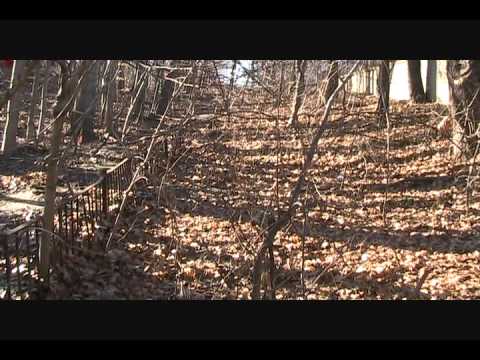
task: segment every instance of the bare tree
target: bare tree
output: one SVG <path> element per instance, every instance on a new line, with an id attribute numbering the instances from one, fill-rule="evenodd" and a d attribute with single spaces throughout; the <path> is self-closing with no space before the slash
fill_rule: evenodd
<path id="1" fill-rule="evenodd" d="M 95 140 L 94 124 L 97 107 L 94 104 L 97 98 L 97 84 L 99 68 L 99 64 L 98 61 L 89 61 L 92 65 L 86 78 L 85 83 L 79 94 L 77 101 L 75 110 L 78 115 L 73 118 L 75 119 L 73 131 L 73 136 L 78 137 L 81 143 L 87 143 Z"/>
<path id="2" fill-rule="evenodd" d="M 291 110 L 291 114 L 288 122 L 289 126 L 297 127 L 298 123 L 298 113 L 300 109 L 303 104 L 305 92 L 305 74 L 307 66 L 307 60 L 296 60 L 295 63 L 296 80 L 295 87 L 295 92 L 292 104 Z"/>
<path id="3" fill-rule="evenodd" d="M 169 77 L 173 77 L 175 73 L 174 71 L 167 75 L 164 71 L 163 80 L 163 84 L 161 90 L 160 97 L 157 109 L 156 114 L 161 116 L 164 114 L 173 95 L 175 87 L 175 83 L 167 78 Z M 169 61 L 166 65 L 175 66 L 175 61 Z"/>
<path id="4" fill-rule="evenodd" d="M 338 62 L 335 60 L 331 60 L 329 66 L 329 68 L 327 76 L 327 83 L 324 94 L 323 95 L 323 103 L 326 104 L 328 100 L 338 86 Z"/>
<path id="5" fill-rule="evenodd" d="M 129 127 L 135 114 L 135 109 L 138 108 L 138 104 L 143 100 L 142 96 L 144 93 L 145 88 L 147 84 L 147 74 L 148 73 L 144 72 L 138 84 L 138 88 L 136 92 L 133 100 L 129 108 L 124 124 L 121 137 L 123 141 L 128 132 Z"/>
<path id="6" fill-rule="evenodd" d="M 408 73 L 410 94 L 410 98 L 416 103 L 424 103 L 426 100 L 426 95 L 424 89 L 421 73 L 421 60 L 408 60 Z"/>
<path id="7" fill-rule="evenodd" d="M 30 108 L 28 120 L 27 125 L 26 139 L 30 141 L 35 139 L 35 123 L 34 121 L 40 93 L 40 65 L 35 68 L 33 79 L 32 89 L 30 101 Z"/>
<path id="8" fill-rule="evenodd" d="M 146 94 L 146 89 L 148 88 L 149 76 L 148 72 L 144 69 L 138 67 L 135 73 L 135 78 L 133 90 L 132 94 L 134 95 L 131 99 L 131 105 L 133 105 L 131 112 L 131 116 L 135 119 L 135 123 L 138 123 L 143 114 L 144 105 Z"/>
<path id="9" fill-rule="evenodd" d="M 17 134 L 18 124 L 20 105 L 23 99 L 22 95 L 17 90 L 11 96 L 7 106 L 7 119 L 4 132 L 4 136 L 2 144 L 2 151 L 4 154 L 8 154 L 14 151 L 17 146 Z M 26 67 L 28 60 L 15 60 L 13 67 L 10 88 L 13 89 L 18 86 L 22 78 L 26 78 L 26 74 L 27 70 Z"/>
<path id="10" fill-rule="evenodd" d="M 157 106 L 157 103 L 161 87 L 161 83 L 160 78 L 161 70 L 157 69 L 155 73 L 155 80 L 153 90 L 153 95 L 152 102 L 149 113 L 149 116 L 155 116 L 155 110 Z"/>
<path id="11" fill-rule="evenodd" d="M 49 72 L 50 68 L 50 61 L 46 59 L 45 64 L 45 69 L 41 93 L 41 101 L 39 118 L 37 128 L 36 141 L 39 142 L 43 129 L 43 125 L 48 109 L 47 110 L 48 92 L 48 88 L 51 77 Z"/>
<path id="12" fill-rule="evenodd" d="M 80 77 L 85 78 L 84 73 L 88 70 L 88 66 L 91 65 L 89 61 L 82 61 L 74 74 L 70 77 L 70 71 L 66 61 L 58 61 L 61 68 L 61 82 L 56 104 L 53 111 L 54 115 L 53 125 L 50 143 L 50 152 L 47 161 L 45 197 L 45 202 L 43 220 L 43 225 L 45 230 L 42 235 L 39 252 L 39 274 L 42 279 L 47 280 L 49 274 L 51 255 L 51 234 L 54 229 L 54 218 L 56 211 L 55 204 L 57 184 L 57 177 L 60 146 L 63 140 L 62 130 L 66 114 L 72 109 L 76 90 L 78 91 L 81 81 Z"/>
<path id="13" fill-rule="evenodd" d="M 325 110 L 316 128 L 305 156 L 301 172 L 290 193 L 288 203 L 288 208 L 283 212 L 279 211 L 279 215 L 277 219 L 272 221 L 268 228 L 263 235 L 263 241 L 257 252 L 252 273 L 252 290 L 251 297 L 255 300 L 259 299 L 260 295 L 260 288 L 262 271 L 262 266 L 265 262 L 265 255 L 268 249 L 272 250 L 273 244 L 276 236 L 279 231 L 288 224 L 295 215 L 298 209 L 298 199 L 304 187 L 307 174 L 311 167 L 315 156 L 317 152 L 317 146 L 322 136 L 329 118 L 333 103 L 336 97 L 354 73 L 358 67 L 359 63 L 358 60 L 350 70 L 338 87 L 334 91 L 330 97 L 325 107 Z M 273 273 L 269 275 L 273 279 L 274 275 Z M 274 270 L 274 266 L 271 266 L 272 271 Z M 273 262 L 273 258 L 269 260 Z"/>
<path id="14" fill-rule="evenodd" d="M 21 71 L 21 76 L 17 77 L 16 81 L 12 82 L 11 80 L 9 89 L 0 94 L 0 110 L 13 98 L 16 93 L 23 89 L 24 86 L 28 79 L 28 75 L 31 71 L 39 62 L 38 60 L 33 60 L 29 61 L 23 60 L 18 60 L 19 62 L 23 61 L 27 62 L 26 63 L 24 71 Z M 14 72 L 12 67 L 12 79 Z M 15 65 L 15 60 L 14 63 Z"/>
<path id="15" fill-rule="evenodd" d="M 387 60 L 380 60 L 379 71 L 377 82 L 377 89 L 379 98 L 377 106 L 377 110 L 380 114 L 380 119 L 383 123 L 389 111 L 390 95 L 391 69 L 391 61 Z"/>
<path id="16" fill-rule="evenodd" d="M 103 112 L 103 121 L 104 127 L 108 134 L 114 136 L 115 134 L 113 123 L 113 107 L 114 101 L 116 97 L 116 83 L 114 78 L 117 73 L 117 70 L 119 65 L 119 61 L 115 60 L 108 60 L 107 69 L 106 73 L 102 81 L 103 86 L 105 86 L 105 94 L 104 98 L 102 102 L 104 111 Z"/>
<path id="17" fill-rule="evenodd" d="M 453 132 L 452 136 L 456 155 L 463 153 L 467 155 L 475 149 L 475 145 L 478 141 L 478 133 L 480 117 L 480 100 L 479 96 L 480 86 L 480 60 L 447 60 L 447 74 L 450 91 L 450 103 L 451 115 L 453 122 Z"/>

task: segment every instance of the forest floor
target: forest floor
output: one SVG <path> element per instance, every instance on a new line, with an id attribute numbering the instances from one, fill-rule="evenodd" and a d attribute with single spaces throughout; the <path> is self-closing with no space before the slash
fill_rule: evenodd
<path id="1" fill-rule="evenodd" d="M 435 130 L 439 105 L 392 104 L 388 159 L 386 130 L 377 123 L 374 98 L 366 98 L 344 118 L 340 105 L 336 108 L 333 119 L 319 145 L 315 164 L 307 179 L 308 186 L 300 199 L 307 209 L 298 215 L 289 226 L 278 234 L 275 244 L 276 299 L 475 299 L 480 297 L 480 243 L 478 217 L 480 213 L 480 199 L 475 192 L 470 196 L 468 212 L 463 165 L 448 157 L 449 141 L 439 137 Z M 130 206 L 121 221 L 121 229 L 114 239 L 114 248 L 105 256 L 90 258 L 75 257 L 56 276 L 50 298 L 175 299 L 249 299 L 253 261 L 263 231 L 258 216 L 266 209 L 282 208 L 299 174 L 305 149 L 315 124 L 308 124 L 309 116 L 301 116 L 302 126 L 297 132 L 287 127 L 287 110 L 264 117 L 251 109 L 228 118 L 196 118 L 183 135 L 183 152 L 172 172 L 139 190 L 136 207 Z M 161 196 L 157 196 L 158 183 L 164 184 Z"/>

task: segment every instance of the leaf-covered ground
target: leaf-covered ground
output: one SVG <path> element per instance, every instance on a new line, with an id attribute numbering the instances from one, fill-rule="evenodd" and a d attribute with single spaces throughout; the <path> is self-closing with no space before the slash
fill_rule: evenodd
<path id="1" fill-rule="evenodd" d="M 435 128 L 441 108 L 436 105 L 393 104 L 390 120 L 391 129 L 387 140 L 387 132 L 374 115 L 375 99 L 364 98 L 351 110 L 337 106 L 332 121 L 320 143 L 315 164 L 307 179 L 308 186 L 300 199 L 305 209 L 276 237 L 275 248 L 277 299 L 475 299 L 480 297 L 479 265 L 480 243 L 478 219 L 480 206 L 478 194 L 473 190 L 468 203 L 465 188 L 465 166 L 449 158 L 449 141 L 440 137 Z M 304 152 L 315 124 L 315 116 L 301 115 L 302 127 L 297 132 L 287 127 L 287 110 L 257 109 L 247 104 L 229 117 L 198 117 L 192 120 L 182 136 L 174 170 L 137 189 L 136 206 L 130 205 L 122 218 L 121 229 L 115 236 L 113 249 L 106 255 L 76 256 L 63 265 L 53 280 L 52 298 L 176 299 L 181 298 L 208 299 L 248 299 L 251 291 L 251 273 L 255 251 L 260 243 L 262 231 L 261 218 L 265 211 L 284 207 L 289 193 L 300 172 Z"/>

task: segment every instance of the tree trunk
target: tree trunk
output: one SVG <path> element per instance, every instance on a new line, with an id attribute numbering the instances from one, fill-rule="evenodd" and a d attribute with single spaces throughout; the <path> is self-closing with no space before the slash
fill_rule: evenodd
<path id="1" fill-rule="evenodd" d="M 123 141 L 128 131 L 130 123 L 131 123 L 134 116 L 134 109 L 139 106 L 138 105 L 142 98 L 141 96 L 145 89 L 147 80 L 147 73 L 145 72 L 142 77 L 139 81 L 139 88 L 138 88 L 134 98 L 133 102 L 130 106 L 126 117 L 125 120 L 122 132 L 121 139 Z"/>
<path id="2" fill-rule="evenodd" d="M 295 92 L 292 104 L 290 118 L 287 125 L 295 127 L 298 125 L 298 113 L 300 109 L 303 104 L 305 92 L 305 75 L 307 64 L 307 60 L 296 60 L 295 63 L 296 75 Z"/>
<path id="3" fill-rule="evenodd" d="M 143 106 L 146 92 L 146 88 L 148 87 L 148 75 L 145 75 L 146 71 L 139 68 L 136 69 L 135 75 L 135 79 L 134 84 L 132 90 L 132 94 L 130 104 L 132 106 L 132 118 L 136 119 L 135 123 L 138 123 L 143 112 Z M 144 86 L 144 81 L 147 81 L 147 86 Z M 141 90 L 139 94 L 139 89 Z"/>
<path id="4" fill-rule="evenodd" d="M 105 97 L 105 101 L 104 108 L 105 108 L 104 117 L 103 121 L 105 129 L 109 135 L 114 136 L 115 132 L 113 126 L 113 107 L 114 101 L 116 97 L 116 82 L 113 77 L 116 75 L 118 67 L 118 60 L 109 60 L 108 68 L 108 72 L 104 80 L 106 83 Z"/>
<path id="5" fill-rule="evenodd" d="M 137 92 L 140 76 L 140 71 L 138 67 L 134 70 L 134 74 L 132 77 L 133 81 L 130 90 L 131 97 L 130 98 L 130 105 L 132 105 L 134 101 L 135 97 L 135 95 Z"/>
<path id="6" fill-rule="evenodd" d="M 175 83 L 167 79 L 166 80 L 164 75 L 164 79 L 156 114 L 162 116 L 163 116 L 172 97 L 174 92 L 175 87 Z M 175 62 L 172 61 L 169 65 L 173 67 L 174 65 L 175 67 Z M 173 72 L 168 76 L 173 77 Z"/>
<path id="7" fill-rule="evenodd" d="M 136 122 L 137 124 L 143 121 L 145 104 L 147 89 L 149 88 L 150 76 L 145 70 L 146 74 L 147 73 L 145 77 L 144 84 L 141 91 L 140 96 L 140 98 L 138 102 L 136 112 L 135 111 L 136 117 Z"/>
<path id="8" fill-rule="evenodd" d="M 79 135 L 79 143 L 88 143 L 94 141 L 96 138 L 94 131 L 94 123 L 97 110 L 97 90 L 98 68 L 98 61 L 90 69 L 86 76 L 85 83 L 79 94 L 76 106 L 76 112 L 78 113 L 76 117 L 74 135 Z"/>
<path id="9" fill-rule="evenodd" d="M 421 73 L 421 60 L 408 60 L 408 72 L 409 82 L 410 96 L 411 100 L 415 103 L 424 103 L 426 100 L 426 95 L 424 89 Z"/>
<path id="10" fill-rule="evenodd" d="M 334 61 L 330 61 L 329 71 L 328 72 L 327 79 L 327 83 L 325 91 L 323 95 L 323 103 L 326 104 L 333 93 L 338 86 L 338 65 L 337 61 L 333 60 Z"/>
<path id="11" fill-rule="evenodd" d="M 100 102 L 100 121 L 102 125 L 105 125 L 105 116 L 107 100 L 108 90 L 107 86 L 109 77 L 112 65 L 111 67 L 112 60 L 104 60 L 105 64 L 101 66 L 102 68 L 99 74 L 100 83 L 98 88 L 101 93 Z"/>
<path id="12" fill-rule="evenodd" d="M 391 80 L 390 73 L 390 60 L 381 60 L 379 68 L 379 72 L 377 80 L 377 90 L 379 98 L 377 107 L 377 111 L 380 115 L 380 121 L 384 123 L 389 110 L 390 80 Z"/>
<path id="13" fill-rule="evenodd" d="M 155 114 L 155 110 L 157 103 L 160 90 L 160 84 L 161 86 L 160 77 L 160 71 L 158 68 L 155 74 L 155 80 L 154 91 L 153 95 L 152 102 L 149 113 L 150 116 L 154 116 Z"/>
<path id="14" fill-rule="evenodd" d="M 437 87 L 437 60 L 428 60 L 427 68 L 426 85 L 425 94 L 426 92 L 426 100 L 429 102 L 435 102 L 437 97 L 436 93 Z"/>
<path id="15" fill-rule="evenodd" d="M 452 137 L 455 155 L 465 154 L 468 158 L 472 154 L 478 141 L 478 137 L 477 132 L 480 119 L 480 99 L 479 95 L 480 87 L 480 60 L 447 60 L 447 75 L 450 92 L 450 108 L 452 120 Z"/>
<path id="16" fill-rule="evenodd" d="M 22 100 L 22 94 L 17 90 L 11 97 L 7 105 L 7 117 L 2 145 L 2 152 L 5 154 L 9 154 L 15 150 L 17 146 L 17 141 L 16 141 L 18 125 L 19 110 Z M 17 87 L 22 77 L 25 76 L 27 60 L 15 60 L 13 67 L 11 80 L 10 89 Z"/>
<path id="17" fill-rule="evenodd" d="M 48 111 L 47 107 L 48 93 L 48 87 L 50 79 L 49 64 L 49 60 L 45 60 L 45 67 L 46 67 L 42 86 L 41 95 L 41 101 L 39 119 L 37 127 L 37 132 L 36 139 L 37 143 L 39 142 L 43 128 L 44 119 L 45 119 L 47 111 Z"/>
<path id="18" fill-rule="evenodd" d="M 127 76 L 126 72 L 124 68 L 124 65 L 120 64 L 119 67 L 120 65 L 118 76 L 119 76 L 117 88 L 120 92 L 123 92 L 125 90 L 126 86 L 126 76 Z"/>
<path id="19" fill-rule="evenodd" d="M 40 70 L 40 66 L 37 66 L 34 72 L 34 75 L 32 88 L 30 108 L 28 120 L 27 124 L 27 128 L 26 137 L 29 142 L 35 139 L 35 122 L 34 122 L 36 110 L 39 98 L 40 88 L 39 80 Z"/>
<path id="20" fill-rule="evenodd" d="M 89 61 L 83 61 L 76 72 L 76 74 L 69 79 L 69 72 L 67 64 L 60 62 L 61 70 L 61 83 L 59 92 L 57 96 L 57 101 L 53 112 L 54 116 L 54 120 L 51 137 L 50 153 L 47 159 L 45 202 L 43 218 L 43 226 L 46 231 L 42 233 L 39 252 L 39 276 L 46 281 L 48 280 L 50 265 L 52 244 L 51 244 L 54 227 L 54 219 L 56 211 L 55 203 L 57 184 L 58 161 L 60 146 L 62 142 L 62 132 L 65 115 L 69 112 L 73 105 L 70 100 L 78 83 L 80 75 L 84 73 L 88 66 Z"/>
<path id="21" fill-rule="evenodd" d="M 230 77 L 229 88 L 227 96 L 226 107 L 225 112 L 229 112 L 232 105 L 232 97 L 234 93 L 235 85 L 235 78 L 236 74 L 237 60 L 233 60 Z"/>
<path id="22" fill-rule="evenodd" d="M 193 60 L 192 63 L 192 72 L 190 76 L 190 85 L 193 85 L 187 89 L 188 94 L 196 93 L 195 88 L 197 81 L 198 74 L 199 62 L 198 60 Z"/>

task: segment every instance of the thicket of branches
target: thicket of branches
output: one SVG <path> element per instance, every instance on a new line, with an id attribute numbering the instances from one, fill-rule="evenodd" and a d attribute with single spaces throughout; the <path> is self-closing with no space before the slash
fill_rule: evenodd
<path id="1" fill-rule="evenodd" d="M 305 218 L 311 182 L 309 177 L 325 132 L 335 119 L 335 126 L 341 127 L 343 119 L 361 115 L 356 108 L 357 97 L 352 94 L 351 79 L 356 73 L 369 68 L 378 68 L 378 101 L 376 112 L 378 127 L 387 144 L 385 162 L 389 162 L 389 138 L 391 133 L 389 88 L 394 61 L 292 60 L 245 61 L 179 60 L 16 60 L 12 69 L 3 69 L 6 77 L 0 96 L 0 109 L 6 116 L 2 142 L 3 155 L 8 156 L 26 144 L 49 151 L 43 163 L 46 174 L 44 220 L 46 232 L 40 247 L 41 275 L 46 278 L 50 264 L 51 248 L 49 232 L 53 232 L 58 178 L 67 162 L 85 147 L 93 158 L 105 147 L 114 144 L 120 155 L 137 157 L 133 180 L 125 194 L 119 213 L 110 231 L 106 248 L 112 245 L 127 197 L 137 182 L 147 175 L 142 171 L 154 157 L 165 163 L 162 176 L 155 174 L 147 181 L 156 185 L 157 194 L 162 194 L 164 181 L 189 150 L 189 144 L 185 139 L 192 124 L 203 116 L 209 115 L 212 143 L 216 143 L 230 131 L 229 124 L 237 119 L 257 117 L 272 124 L 274 131 L 268 134 L 273 142 L 270 152 L 276 159 L 275 186 L 272 197 L 258 206 L 251 205 L 247 211 L 249 219 L 260 226 L 251 272 L 251 298 L 276 298 L 276 280 L 277 269 L 274 252 L 278 232 Z M 452 95 L 451 112 L 447 122 L 440 126 L 452 129 L 452 145 L 457 154 L 468 158 L 469 192 L 476 174 L 475 164 L 478 151 L 478 122 L 480 108 L 478 98 L 479 61 L 469 60 L 448 61 L 448 76 Z M 282 166 L 281 132 L 290 131 L 302 143 L 303 160 L 296 170 L 287 175 L 293 179 L 281 195 L 278 187 L 286 170 Z M 413 102 L 422 103 L 427 100 L 421 77 L 419 60 L 409 60 L 408 65 L 411 98 Z M 386 191 L 383 210 L 387 212 L 388 191 Z M 21 123 L 25 123 L 25 132 L 18 132 Z M 387 186 L 391 180 L 388 173 L 385 179 Z M 237 214 L 237 220 L 243 216 L 240 210 Z M 234 130 L 227 136 L 236 137 Z"/>

